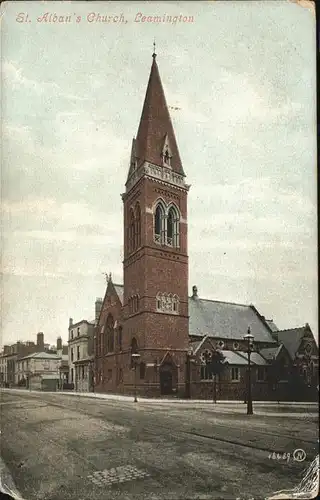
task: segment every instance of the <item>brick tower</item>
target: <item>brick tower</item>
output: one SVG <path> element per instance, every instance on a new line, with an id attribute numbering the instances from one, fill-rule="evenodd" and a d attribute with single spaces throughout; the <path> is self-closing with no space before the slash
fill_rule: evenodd
<path id="1" fill-rule="evenodd" d="M 133 140 L 129 171 L 126 183 L 126 191 L 122 196 L 124 207 L 124 295 L 123 299 L 124 315 L 123 349 L 140 354 L 137 380 L 137 387 L 140 394 L 151 395 L 183 393 L 185 384 L 185 363 L 188 346 L 188 266 L 187 243 L 187 196 L 189 187 L 185 182 L 185 176 L 158 69 L 154 52 L 148 85 L 137 135 Z"/>

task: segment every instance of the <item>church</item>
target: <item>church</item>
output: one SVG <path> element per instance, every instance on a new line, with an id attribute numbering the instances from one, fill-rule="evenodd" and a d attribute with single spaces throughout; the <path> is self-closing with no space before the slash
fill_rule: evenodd
<path id="1" fill-rule="evenodd" d="M 299 328 L 302 332 L 295 354 L 298 363 L 293 361 L 292 356 L 281 339 L 275 323 L 261 315 L 253 305 L 237 304 L 201 298 L 201 291 L 194 285 L 190 294 L 188 288 L 188 214 L 187 205 L 189 189 L 162 85 L 155 53 L 153 53 L 151 69 L 137 135 L 132 142 L 130 163 L 123 195 L 123 284 L 114 284 L 110 274 L 103 302 L 97 305 L 94 350 L 94 391 L 99 392 L 134 394 L 147 397 L 168 397 L 213 398 L 213 378 L 207 371 L 207 361 L 217 351 L 221 352 L 224 366 L 218 378 L 218 399 L 244 400 L 246 396 L 248 372 L 248 353 L 250 349 L 252 390 L 254 399 L 292 399 L 290 388 L 296 372 L 304 390 L 316 384 L 318 350 L 310 328 Z M 299 349 L 310 343 L 308 363 L 296 356 Z M 249 330 L 253 337 L 250 347 L 244 337 Z"/>

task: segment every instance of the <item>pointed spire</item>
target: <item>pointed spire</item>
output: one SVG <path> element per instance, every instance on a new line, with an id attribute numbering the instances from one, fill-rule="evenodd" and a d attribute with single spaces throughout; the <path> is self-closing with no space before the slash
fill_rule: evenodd
<path id="1" fill-rule="evenodd" d="M 157 55 L 156 52 L 156 45 L 155 40 L 154 38 L 153 48 L 154 48 L 152 56 L 154 60 L 155 59 Z"/>
<path id="2" fill-rule="evenodd" d="M 183 169 L 175 136 L 159 73 L 158 66 L 156 61 L 155 42 L 154 43 L 154 51 L 152 57 L 153 59 L 147 89 L 141 117 L 135 144 L 135 153 L 137 160 L 137 167 L 144 161 L 148 161 L 162 167 L 163 163 L 163 150 L 165 139 L 170 145 L 170 166 L 172 170 L 184 176 Z"/>

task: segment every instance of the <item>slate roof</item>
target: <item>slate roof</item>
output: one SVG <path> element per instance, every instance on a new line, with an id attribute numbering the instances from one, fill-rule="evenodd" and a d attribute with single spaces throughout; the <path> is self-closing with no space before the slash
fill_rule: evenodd
<path id="1" fill-rule="evenodd" d="M 260 354 L 256 352 L 252 352 L 251 355 L 251 362 L 256 365 L 263 366 L 268 365 L 268 363 Z M 246 365 L 248 362 L 248 354 L 245 352 L 241 352 L 241 355 L 245 360 Z M 240 353 L 239 354 L 240 356 Z"/>
<path id="2" fill-rule="evenodd" d="M 263 321 L 259 317 L 253 306 L 247 305 L 216 301 L 190 297 L 189 300 L 189 335 L 198 336 L 208 335 L 210 337 L 216 337 L 227 338 L 241 341 L 246 333 L 249 325 L 251 329 L 251 332 L 254 336 L 256 341 L 261 342 L 268 342 L 276 343 L 271 332 Z"/>
<path id="3" fill-rule="evenodd" d="M 247 360 L 238 353 L 234 351 L 224 350 L 221 351 L 224 356 L 225 356 L 225 360 L 228 364 L 233 365 L 246 365 L 248 364 Z"/>
<path id="4" fill-rule="evenodd" d="M 133 142 L 132 149 L 132 155 L 138 159 L 138 166 L 145 161 L 158 165 L 160 160 L 160 155 L 163 149 L 166 135 L 168 135 L 169 143 L 172 155 L 171 164 L 172 170 L 180 174 L 184 175 L 183 169 L 176 140 L 170 116 L 163 89 L 155 55 L 154 55 L 144 102 L 138 130 L 136 138 Z M 129 179 L 134 169 L 131 164 L 128 176 Z"/>
<path id="5" fill-rule="evenodd" d="M 205 343 L 208 338 L 208 336 L 206 336 L 201 339 L 202 340 L 191 342 L 190 344 L 191 348 L 192 346 L 193 354 L 196 354 L 204 343 Z"/>
<path id="6" fill-rule="evenodd" d="M 39 353 L 34 353 L 29 355 L 22 358 L 21 359 L 21 360 L 33 358 L 38 359 L 54 359 L 58 360 L 62 357 L 56 354 L 52 354 L 44 352 L 37 352 Z"/>
<path id="7" fill-rule="evenodd" d="M 117 284 L 113 284 L 117 294 L 119 298 L 122 305 L 123 305 L 124 288 L 124 286 L 122 285 Z"/>
<path id="8" fill-rule="evenodd" d="M 273 332 L 277 332 L 279 330 L 275 323 L 274 324 L 273 320 L 266 320 L 268 319 L 265 320 L 268 325 Z"/>
<path id="9" fill-rule="evenodd" d="M 270 361 L 271 360 L 277 357 L 283 346 L 282 343 L 281 345 L 277 347 L 267 348 L 260 349 L 260 354 L 266 359 Z"/>
<path id="10" fill-rule="evenodd" d="M 294 359 L 297 351 L 299 348 L 302 339 L 305 333 L 305 327 L 296 328 L 278 331 L 277 334 L 279 342 L 283 343 L 288 352 L 292 359 Z"/>

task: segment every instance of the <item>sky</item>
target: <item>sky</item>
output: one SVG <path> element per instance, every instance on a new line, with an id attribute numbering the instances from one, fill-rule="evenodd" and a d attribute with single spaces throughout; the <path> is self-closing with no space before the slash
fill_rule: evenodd
<path id="1" fill-rule="evenodd" d="M 122 283 L 123 209 L 121 197 L 129 166 L 132 138 L 136 136 L 152 60 L 153 44 L 155 38 L 158 65 L 167 101 L 170 111 L 184 168 L 190 188 L 188 202 L 189 290 L 196 284 L 201 298 L 255 305 L 260 312 L 282 329 L 309 324 L 317 337 L 317 248 L 315 16 L 313 11 L 294 2 L 277 0 L 265 2 L 11 2 L 2 4 L 2 178 L 1 189 L 2 221 L 1 344 L 35 339 L 38 331 L 44 332 L 45 342 L 54 343 L 60 334 L 66 342 L 69 316 L 75 321 L 94 318 L 94 299 L 105 296 L 105 273 L 112 272 L 113 282 Z"/>

